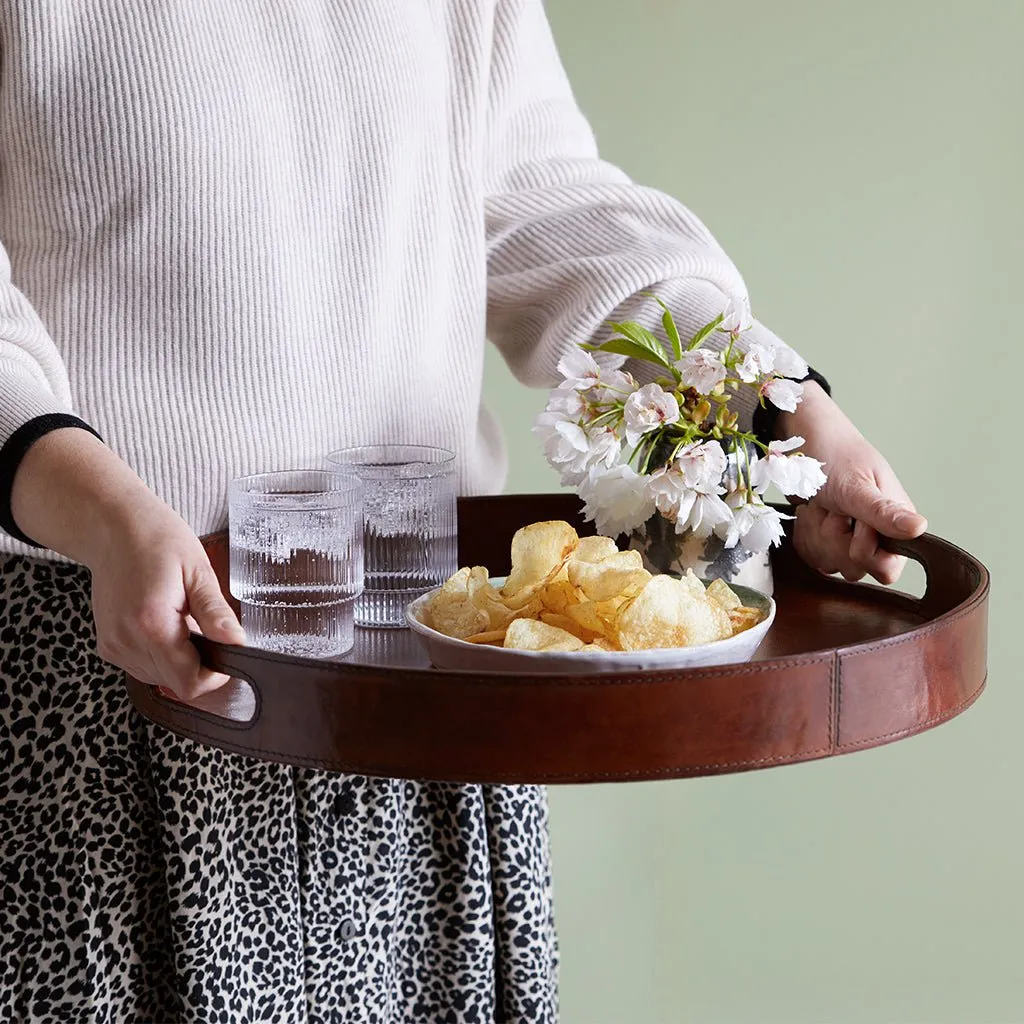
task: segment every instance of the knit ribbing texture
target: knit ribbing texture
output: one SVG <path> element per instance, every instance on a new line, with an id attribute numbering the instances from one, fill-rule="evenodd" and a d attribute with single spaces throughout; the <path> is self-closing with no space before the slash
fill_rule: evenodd
<path id="1" fill-rule="evenodd" d="M 268 4 L 236 0 L 111 4 L 103 0 L 1 1 L 0 121 L 0 445 L 34 416 L 71 412 L 81 417 L 201 534 L 225 527 L 227 482 L 239 474 L 321 464 L 325 452 L 348 445 L 393 441 L 439 444 L 457 450 L 462 493 L 492 493 L 502 488 L 507 461 L 496 424 L 480 401 L 485 341 L 489 336 L 520 381 L 537 387 L 557 384 L 556 363 L 571 345 L 599 337 L 608 318 L 634 318 L 658 327 L 661 312 L 645 292 L 656 291 L 691 333 L 746 288 L 737 270 L 697 217 L 674 199 L 639 185 L 598 157 L 592 133 L 573 98 L 539 0 L 305 0 Z M 0 550 L 39 553 L 6 536 Z"/>

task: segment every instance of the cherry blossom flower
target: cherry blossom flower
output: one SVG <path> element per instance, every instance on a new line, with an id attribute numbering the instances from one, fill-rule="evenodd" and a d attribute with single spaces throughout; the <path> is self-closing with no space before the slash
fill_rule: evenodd
<path id="1" fill-rule="evenodd" d="M 619 464 L 603 472 L 591 471 L 578 487 L 578 493 L 585 503 L 584 512 L 585 519 L 595 521 L 598 532 L 604 535 L 613 537 L 639 529 L 657 511 L 645 485 L 647 480 L 626 464 Z"/>
<path id="2" fill-rule="evenodd" d="M 592 355 L 575 345 L 562 358 L 557 365 L 557 369 L 565 379 L 561 387 L 567 386 L 580 391 L 585 391 L 598 386 L 600 382 L 601 369 Z"/>
<path id="3" fill-rule="evenodd" d="M 715 527 L 716 534 L 723 539 L 726 548 L 732 548 L 739 544 L 746 550 L 753 553 L 767 551 L 770 547 L 779 545 L 784 535 L 783 521 L 794 518 L 759 502 L 749 502 L 744 492 L 732 492 L 726 500 L 731 511 L 730 520 Z"/>
<path id="4" fill-rule="evenodd" d="M 703 395 L 710 394 L 716 386 L 726 379 L 727 373 L 726 367 L 722 362 L 719 354 L 703 348 L 698 348 L 687 352 L 674 364 L 681 374 L 682 382 L 685 386 L 694 388 Z"/>
<path id="5" fill-rule="evenodd" d="M 729 300 L 723 313 L 723 320 L 719 326 L 719 330 L 730 334 L 735 338 L 743 331 L 747 330 L 752 326 L 753 320 L 748 296 L 733 296 Z"/>
<path id="6" fill-rule="evenodd" d="M 686 484 L 685 477 L 676 463 L 663 467 L 651 474 L 647 483 L 647 491 L 657 510 L 668 519 L 677 522 L 680 516 L 685 520 L 688 516 L 697 492 Z"/>
<path id="7" fill-rule="evenodd" d="M 594 401 L 598 403 L 613 401 L 622 401 L 637 390 L 637 382 L 631 374 L 625 371 L 617 370 L 606 370 L 602 369 L 600 373 L 600 383 L 591 393 Z"/>
<path id="8" fill-rule="evenodd" d="M 689 528 L 697 537 L 708 537 L 715 529 L 732 521 L 735 514 L 719 495 L 697 493 L 688 517 L 684 523 L 676 522 L 676 532 L 680 533 Z"/>
<path id="9" fill-rule="evenodd" d="M 801 454 L 791 455 L 785 454 L 805 444 L 803 437 L 792 437 L 785 440 L 772 441 L 766 456 L 751 466 L 750 483 L 761 494 L 773 483 L 784 495 L 808 499 L 819 491 L 826 479 L 819 461 Z"/>
<path id="10" fill-rule="evenodd" d="M 633 392 L 625 402 L 624 417 L 627 444 L 636 447 L 643 435 L 664 425 L 678 422 L 680 415 L 678 400 L 655 383 L 650 383 Z"/>
<path id="11" fill-rule="evenodd" d="M 717 439 L 705 442 L 695 442 L 685 446 L 677 453 L 675 461 L 683 475 L 686 486 L 704 493 L 723 493 L 722 478 L 728 465 L 728 461 L 724 451 Z"/>
<path id="12" fill-rule="evenodd" d="M 748 336 L 738 350 L 733 345 L 754 323 L 746 296 L 733 297 L 721 316 L 704 327 L 705 337 L 716 328 L 730 338 L 728 363 L 722 353 L 699 347 L 682 354 L 675 364 L 680 384 L 654 383 L 640 387 L 630 372 L 604 368 L 587 348 L 572 347 L 557 364 L 565 380 L 553 390 L 534 427 L 551 465 L 560 473 L 563 484 L 575 488 L 585 503 L 585 513 L 606 536 L 641 530 L 651 516 L 659 514 L 673 522 L 677 532 L 706 537 L 714 531 L 730 547 L 741 545 L 751 552 L 766 550 L 781 541 L 785 516 L 763 503 L 762 494 L 773 485 L 792 497 L 810 498 L 826 481 L 821 463 L 798 453 L 802 438 L 772 442 L 762 458 L 747 450 L 737 414 L 728 407 L 734 396 L 746 388 L 783 411 L 794 411 L 804 395 L 801 382 L 809 370 L 801 357 L 778 339 Z M 647 451 L 642 439 L 666 426 L 672 429 L 655 435 L 670 444 L 688 442 L 673 451 L 671 462 L 645 476 L 626 461 L 626 454 Z M 682 390 L 703 396 L 693 414 L 682 414 Z M 722 403 L 713 427 L 708 422 L 711 396 Z M 664 361 L 653 355 L 647 361 L 664 369 Z"/>
<path id="13" fill-rule="evenodd" d="M 598 467 L 612 468 L 620 462 L 622 453 L 621 439 L 611 427 L 597 427 L 586 430 L 589 450 L 587 465 L 588 472 Z"/>
<path id="14" fill-rule="evenodd" d="M 554 413 L 545 412 L 539 415 L 533 430 L 541 439 L 548 462 L 560 473 L 561 481 L 564 486 L 578 486 L 593 467 L 612 468 L 621 458 L 621 441 L 611 428 L 602 427 L 586 430 L 579 424 Z"/>
<path id="15" fill-rule="evenodd" d="M 791 412 L 795 411 L 803 396 L 803 384 L 795 381 L 783 378 L 773 378 L 765 383 L 760 389 L 762 395 L 768 398 L 775 406 L 784 411 Z"/>
<path id="16" fill-rule="evenodd" d="M 758 341 L 753 341 L 748 348 L 743 359 L 737 368 L 738 375 L 745 383 L 752 383 L 762 376 L 772 373 L 774 368 L 776 351 L 774 346 Z"/>
<path id="17" fill-rule="evenodd" d="M 555 413 L 544 412 L 538 416 L 533 432 L 539 436 L 543 445 L 545 455 L 549 462 L 560 474 L 564 486 L 576 486 L 587 473 L 590 447 L 587 435 L 580 425 Z"/>
<path id="18" fill-rule="evenodd" d="M 677 534 L 692 529 L 698 536 L 708 536 L 716 525 L 731 518 L 732 513 L 720 496 L 725 491 L 722 480 L 727 464 L 726 455 L 717 440 L 704 443 L 694 443 L 683 448 L 671 464 L 651 474 L 648 485 L 648 492 L 659 512 L 674 522 Z"/>
<path id="19" fill-rule="evenodd" d="M 572 420 L 577 420 L 584 416 L 587 411 L 587 402 L 578 390 L 568 382 L 564 382 L 550 392 L 544 412 L 553 413 Z"/>
<path id="20" fill-rule="evenodd" d="M 774 371 L 778 375 L 796 380 L 801 380 L 806 377 L 809 369 L 808 364 L 789 346 L 781 342 L 775 346 Z"/>

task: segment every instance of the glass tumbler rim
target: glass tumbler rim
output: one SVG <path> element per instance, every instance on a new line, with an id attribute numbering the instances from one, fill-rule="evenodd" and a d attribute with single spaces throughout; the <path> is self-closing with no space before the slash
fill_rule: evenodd
<path id="1" fill-rule="evenodd" d="M 320 506 L 329 507 L 361 507 L 363 500 L 363 489 L 359 480 L 352 475 L 327 469 L 310 467 L 268 471 L 236 477 L 229 481 L 229 498 L 282 511 L 303 511 Z M 302 490 L 291 489 L 285 490 L 276 489 L 273 484 L 278 481 L 283 487 L 287 479 L 310 478 L 335 485 L 318 487 L 314 484 L 310 489 Z"/>
<path id="2" fill-rule="evenodd" d="M 326 459 L 331 466 L 331 470 L 349 476 L 391 476 L 396 474 L 403 479 L 426 478 L 445 475 L 453 471 L 456 458 L 456 452 L 443 447 L 417 444 L 393 444 L 384 443 L 351 446 L 333 450 L 327 454 Z M 363 459 L 372 452 L 388 452 L 398 456 L 400 452 L 407 457 Z"/>

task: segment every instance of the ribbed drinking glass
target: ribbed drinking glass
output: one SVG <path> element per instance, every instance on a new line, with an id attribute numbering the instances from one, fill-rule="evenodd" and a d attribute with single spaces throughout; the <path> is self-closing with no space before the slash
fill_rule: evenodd
<path id="1" fill-rule="evenodd" d="M 362 484 L 350 475 L 312 469 L 268 473 L 236 479 L 229 484 L 230 592 L 241 603 L 241 620 L 249 645 L 299 656 L 326 658 L 343 654 L 353 646 L 354 605 L 363 587 L 363 523 Z"/>
<path id="2" fill-rule="evenodd" d="M 364 531 L 365 587 L 355 606 L 356 625 L 372 627 L 405 627 L 405 606 L 416 597 L 440 585 L 456 571 L 456 470 L 454 453 L 445 449 L 416 445 L 373 445 L 338 450 L 327 455 L 333 470 L 358 478 L 364 485 Z"/>

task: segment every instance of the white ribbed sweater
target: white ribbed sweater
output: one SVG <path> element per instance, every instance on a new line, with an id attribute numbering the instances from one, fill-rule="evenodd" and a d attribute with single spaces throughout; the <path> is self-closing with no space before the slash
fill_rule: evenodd
<path id="1" fill-rule="evenodd" d="M 684 207 L 599 160 L 556 53 L 539 0 L 136 0 L 0 0 L 0 444 L 34 416 L 69 410 L 80 416 L 201 534 L 225 526 L 227 481 L 236 474 L 314 464 L 332 447 L 383 440 L 413 440 L 456 448 L 464 494 L 500 490 L 506 461 L 495 423 L 480 403 L 484 338 L 494 341 L 520 381 L 542 387 L 557 382 L 556 363 L 568 346 L 595 336 L 609 317 L 657 321 L 657 310 L 640 293 L 655 288 L 689 330 L 719 313 L 727 295 L 746 292 L 738 272 L 698 219 Z M 3 550 L 31 551 L 3 536 Z"/>

